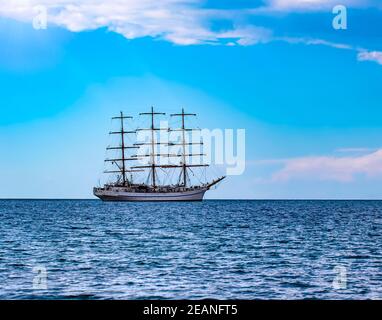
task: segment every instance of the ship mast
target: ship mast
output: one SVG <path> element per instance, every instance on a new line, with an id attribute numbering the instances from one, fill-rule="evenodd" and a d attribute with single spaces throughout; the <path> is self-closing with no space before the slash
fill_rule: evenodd
<path id="1" fill-rule="evenodd" d="M 160 167 L 156 164 L 156 156 L 159 154 L 156 154 L 155 150 L 155 146 L 162 143 L 155 141 L 155 131 L 164 130 L 168 130 L 164 128 L 156 128 L 154 119 L 155 115 L 165 115 L 165 113 L 158 112 L 154 112 L 154 108 L 152 106 L 151 108 L 151 112 L 141 113 L 139 114 L 142 115 L 150 115 L 151 117 L 151 128 L 149 129 L 137 129 L 137 131 L 143 130 L 147 130 L 151 131 L 151 140 L 149 144 L 151 145 L 151 152 L 149 156 L 150 156 L 151 160 L 151 166 L 150 164 L 151 169 L 152 187 L 156 188 L 157 185 L 156 180 L 156 167 Z M 139 143 L 135 145 L 146 145 L 143 143 Z"/>
<path id="2" fill-rule="evenodd" d="M 121 110 L 120 114 L 121 128 L 121 146 L 122 164 L 122 169 L 123 185 L 126 185 L 126 173 L 125 156 L 125 152 L 124 133 L 124 118 L 127 118 L 123 116 L 123 112 Z"/>
<path id="3" fill-rule="evenodd" d="M 112 159 L 106 159 L 105 162 L 111 162 L 116 165 L 119 170 L 114 171 L 105 171 L 105 173 L 120 173 L 122 178 L 122 185 L 125 186 L 131 183 L 127 177 L 127 172 L 134 172 L 137 170 L 130 170 L 126 169 L 126 161 L 134 160 L 138 160 L 140 158 L 132 157 L 127 157 L 125 151 L 126 149 L 130 149 L 134 148 L 135 149 L 140 148 L 136 146 L 126 146 L 125 141 L 125 134 L 137 133 L 134 131 L 125 131 L 124 124 L 124 119 L 131 119 L 134 117 L 128 116 L 124 116 L 123 112 L 121 111 L 119 116 L 111 118 L 114 120 L 120 120 L 120 131 L 111 132 L 108 134 L 112 135 L 116 134 L 121 136 L 120 146 L 115 146 L 107 147 L 107 150 L 121 150 L 120 158 Z M 121 165 L 117 164 L 121 161 Z"/>
<path id="4" fill-rule="evenodd" d="M 186 145 L 188 146 L 192 144 L 198 144 L 203 145 L 203 142 L 197 143 L 190 143 L 186 142 L 186 136 L 185 138 L 186 131 L 191 131 L 200 130 L 198 129 L 186 128 L 185 125 L 185 117 L 188 116 L 196 116 L 196 114 L 192 113 L 186 113 L 184 112 L 184 108 L 182 108 L 182 113 L 175 114 L 171 114 L 171 117 L 175 117 L 180 116 L 181 118 L 181 128 L 179 129 L 172 129 L 169 131 L 181 131 L 182 135 L 181 145 L 182 147 L 182 151 L 181 158 L 182 156 L 181 170 L 181 174 L 183 178 L 183 184 L 182 182 L 183 187 L 187 187 L 187 168 L 189 167 L 208 166 L 206 165 L 191 165 L 187 164 L 187 163 L 186 159 L 191 156 L 204 156 L 204 154 L 193 154 L 191 153 L 187 154 L 186 151 Z M 179 145 L 173 143 L 170 145 Z"/>

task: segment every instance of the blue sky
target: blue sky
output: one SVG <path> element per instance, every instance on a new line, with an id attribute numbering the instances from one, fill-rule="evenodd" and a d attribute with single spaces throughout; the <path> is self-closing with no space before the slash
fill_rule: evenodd
<path id="1" fill-rule="evenodd" d="M 334 0 L 316 0 L 309 2 L 294 0 L 254 1 L 178 1 L 174 0 L 154 1 L 108 1 L 105 7 L 98 1 L 67 1 L 0 1 L 0 146 L 2 150 L 0 161 L 0 197 L 88 198 L 101 175 L 111 117 L 121 109 L 134 114 L 152 105 L 171 113 L 181 106 L 199 113 L 198 124 L 206 128 L 245 128 L 247 137 L 247 165 L 244 175 L 230 177 L 217 189 L 209 193 L 209 198 L 382 198 L 382 167 L 381 140 L 382 132 L 382 7 L 378 1 L 366 0 L 342 1 L 348 7 L 348 30 L 336 30 L 332 27 Z M 47 30 L 35 30 L 32 26 L 36 5 L 45 5 L 48 10 Z"/>

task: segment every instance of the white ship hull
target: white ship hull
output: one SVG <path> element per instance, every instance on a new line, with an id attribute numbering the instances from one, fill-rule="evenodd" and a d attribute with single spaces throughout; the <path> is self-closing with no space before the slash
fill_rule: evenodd
<path id="1" fill-rule="evenodd" d="M 94 195 L 104 201 L 137 201 L 141 202 L 146 201 L 202 201 L 205 193 L 209 188 L 202 188 L 194 190 L 188 190 L 176 192 L 135 192 L 120 190 L 118 188 L 114 188 L 110 190 L 100 189 L 94 189 Z"/>

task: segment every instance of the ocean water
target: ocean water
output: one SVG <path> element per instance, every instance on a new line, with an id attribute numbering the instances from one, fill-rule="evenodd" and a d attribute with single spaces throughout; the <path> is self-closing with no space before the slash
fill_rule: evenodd
<path id="1" fill-rule="evenodd" d="M 106 203 L 96 200 L 83 201 L 69 200 L 0 200 L 0 299 L 261 299 L 382 299 L 382 201 L 205 201 L 201 203 Z"/>

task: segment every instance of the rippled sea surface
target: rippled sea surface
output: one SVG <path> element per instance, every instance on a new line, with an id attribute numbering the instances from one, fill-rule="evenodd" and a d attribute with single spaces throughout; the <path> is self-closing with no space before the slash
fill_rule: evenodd
<path id="1" fill-rule="evenodd" d="M 105 203 L 95 200 L 84 201 L 70 200 L 1 200 L 0 205 L 0 298 L 9 299 L 232 299 L 382 299 L 382 202 L 376 201 L 205 201 L 201 203 Z"/>

